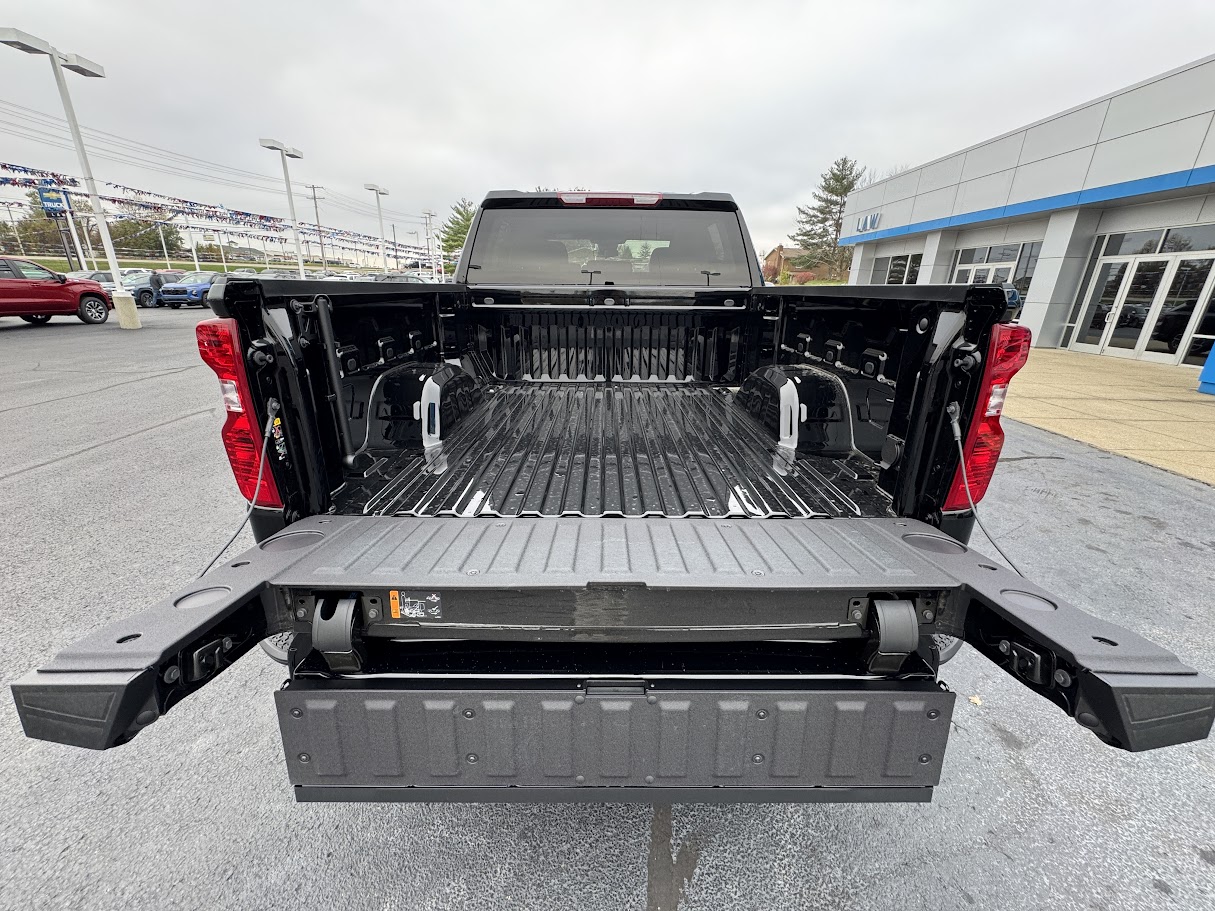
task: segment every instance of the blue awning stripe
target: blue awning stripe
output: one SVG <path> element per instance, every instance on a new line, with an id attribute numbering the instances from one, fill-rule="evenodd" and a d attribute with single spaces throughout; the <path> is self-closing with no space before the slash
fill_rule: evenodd
<path id="1" fill-rule="evenodd" d="M 922 233 L 1019 216 L 1059 210 L 1189 187 L 1196 187 L 1215 183 L 1215 164 L 1128 181 L 986 209 L 843 237 L 838 242 L 842 246 Z"/>

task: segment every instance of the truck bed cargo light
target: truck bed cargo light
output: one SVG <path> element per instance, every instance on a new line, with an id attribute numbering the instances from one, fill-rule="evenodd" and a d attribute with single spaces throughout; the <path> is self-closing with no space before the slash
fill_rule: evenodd
<path id="1" fill-rule="evenodd" d="M 583 192 L 558 192 L 558 198 L 565 205 L 611 206 L 653 206 L 658 204 L 663 198 L 661 193 L 596 192 L 591 193 Z"/>

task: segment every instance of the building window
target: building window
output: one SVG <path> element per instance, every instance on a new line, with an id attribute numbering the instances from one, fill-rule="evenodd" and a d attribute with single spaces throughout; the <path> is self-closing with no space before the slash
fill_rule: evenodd
<path id="1" fill-rule="evenodd" d="M 1215 224 L 1169 229 L 1166 233 L 1161 249 L 1161 253 L 1189 252 L 1215 250 Z"/>
<path id="2" fill-rule="evenodd" d="M 1157 253 L 1162 234 L 1160 230 L 1110 234 L 1107 239 L 1104 252 L 1104 256 L 1153 254 Z"/>
<path id="3" fill-rule="evenodd" d="M 1098 235 L 1094 240 L 1092 250 L 1080 284 L 1077 291 L 1076 298 L 1062 337 L 1061 346 L 1066 348 L 1070 343 L 1074 333 L 1080 307 L 1081 307 L 1097 262 L 1104 247 L 1105 235 Z"/>
<path id="4" fill-rule="evenodd" d="M 914 284 L 917 280 L 922 259 L 922 254 L 912 254 L 892 257 L 879 257 L 874 260 L 870 279 L 872 284 Z"/>
<path id="5" fill-rule="evenodd" d="M 1039 258 L 1042 242 L 1032 242 L 1021 246 L 1012 283 L 1022 297 L 1026 295 Z"/>
<path id="6" fill-rule="evenodd" d="M 968 248 L 962 249 L 955 254 L 956 264 L 952 279 L 953 283 L 996 284 L 1012 283 L 1022 295 L 1026 293 L 1033 275 L 1042 245 L 1040 241 L 1021 244 L 1005 244 L 988 247 Z"/>

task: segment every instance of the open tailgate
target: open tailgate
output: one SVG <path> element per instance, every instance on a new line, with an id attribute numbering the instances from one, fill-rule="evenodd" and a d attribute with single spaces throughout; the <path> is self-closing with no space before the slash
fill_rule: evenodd
<path id="1" fill-rule="evenodd" d="M 1080 610 L 929 526 L 909 519 L 797 520 L 774 522 L 692 520 L 387 518 L 330 516 L 302 520 L 141 613 L 98 630 L 11 685 L 26 735 L 98 750 L 125 743 L 271 633 L 294 631 L 291 680 L 277 695 L 290 775 L 302 798 L 331 799 L 344 788 L 363 789 L 361 799 L 516 799 L 556 788 L 614 789 L 614 799 L 666 787 L 676 799 L 852 799 L 867 788 L 883 790 L 882 798 L 923 799 L 939 776 L 953 697 L 934 677 L 933 633 L 959 636 L 1110 745 L 1134 752 L 1206 738 L 1215 715 L 1215 682 L 1136 634 Z M 455 650 L 457 642 L 506 640 L 516 649 L 700 643 L 745 650 L 747 643 L 808 642 L 860 649 L 866 660 L 860 671 L 803 667 L 749 671 L 743 658 L 732 672 L 686 674 L 674 668 L 553 667 L 549 673 L 500 665 L 473 673 L 454 662 L 446 673 L 378 665 L 368 656 L 427 641 Z M 917 655 L 926 660 L 928 673 L 908 673 Z"/>

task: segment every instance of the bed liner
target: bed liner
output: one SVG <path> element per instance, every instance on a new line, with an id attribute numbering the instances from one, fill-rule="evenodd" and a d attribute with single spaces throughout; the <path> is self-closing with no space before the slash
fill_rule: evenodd
<path id="1" fill-rule="evenodd" d="M 352 480 L 335 497 L 337 513 L 385 516 L 629 516 L 775 518 L 890 516 L 890 498 L 877 486 L 877 464 L 857 452 L 848 458 L 810 454 L 780 446 L 772 433 L 736 402 L 735 393 L 723 386 L 677 382 L 546 382 L 497 383 L 488 387 L 483 400 L 438 447 L 372 451 L 380 460 L 368 478 Z"/>

